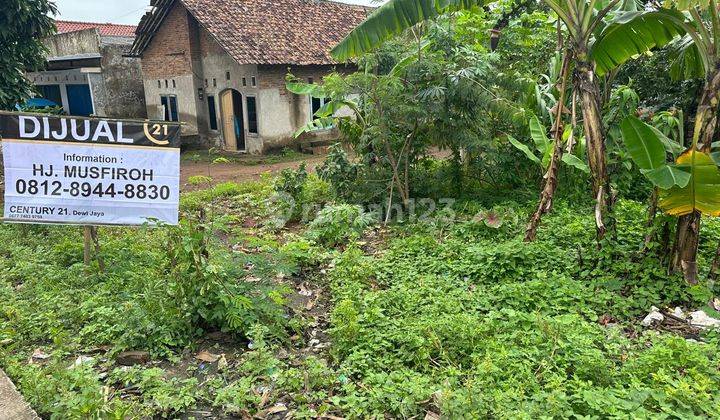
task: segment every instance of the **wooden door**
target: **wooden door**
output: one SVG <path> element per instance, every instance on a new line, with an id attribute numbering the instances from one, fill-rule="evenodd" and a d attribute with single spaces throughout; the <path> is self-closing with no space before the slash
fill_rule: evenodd
<path id="1" fill-rule="evenodd" d="M 237 150 L 237 140 L 235 134 L 234 107 L 232 90 L 227 90 L 221 94 L 221 108 L 224 144 L 226 150 Z"/>

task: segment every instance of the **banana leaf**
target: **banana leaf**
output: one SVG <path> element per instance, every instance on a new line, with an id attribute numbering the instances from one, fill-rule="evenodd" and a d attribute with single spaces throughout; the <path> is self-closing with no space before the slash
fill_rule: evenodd
<path id="1" fill-rule="evenodd" d="M 720 169 L 717 164 L 708 153 L 701 152 L 693 149 L 689 149 L 679 157 L 676 162 L 679 168 L 690 173 L 691 177 L 690 182 L 684 187 L 675 186 L 667 190 L 661 190 L 660 195 L 659 206 L 670 215 L 679 216 L 690 214 L 696 211 L 709 216 L 720 216 Z"/>

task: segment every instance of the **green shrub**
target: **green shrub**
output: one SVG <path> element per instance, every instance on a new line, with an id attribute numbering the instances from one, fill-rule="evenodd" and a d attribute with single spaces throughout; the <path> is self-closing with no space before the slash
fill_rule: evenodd
<path id="1" fill-rule="evenodd" d="M 191 185 L 195 186 L 207 184 L 208 185 L 212 182 L 212 178 L 208 176 L 200 175 L 196 175 L 188 178 L 188 184 Z"/>
<path id="2" fill-rule="evenodd" d="M 366 212 L 360 206 L 347 204 L 340 204 L 323 208 L 309 226 L 309 236 L 313 239 L 327 246 L 333 246 L 345 243 L 350 240 L 358 238 L 367 227 L 371 226 L 376 219 L 374 214 Z"/>

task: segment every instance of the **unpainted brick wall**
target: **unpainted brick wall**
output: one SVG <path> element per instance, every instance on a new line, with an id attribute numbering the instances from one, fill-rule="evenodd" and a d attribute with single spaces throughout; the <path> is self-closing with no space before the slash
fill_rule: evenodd
<path id="1" fill-rule="evenodd" d="M 142 61 L 143 74 L 145 79 L 159 79 L 192 73 L 191 62 L 191 53 L 189 19 L 186 9 L 177 2 L 166 18 L 143 54 Z"/>

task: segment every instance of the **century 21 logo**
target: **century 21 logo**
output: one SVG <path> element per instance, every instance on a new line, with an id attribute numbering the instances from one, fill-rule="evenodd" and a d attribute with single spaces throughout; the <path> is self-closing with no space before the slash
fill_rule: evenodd
<path id="1" fill-rule="evenodd" d="M 151 124 L 145 123 L 144 126 L 144 133 L 147 138 L 152 142 L 159 145 L 166 145 L 170 143 L 167 139 L 168 135 L 168 125 L 155 123 Z"/>

